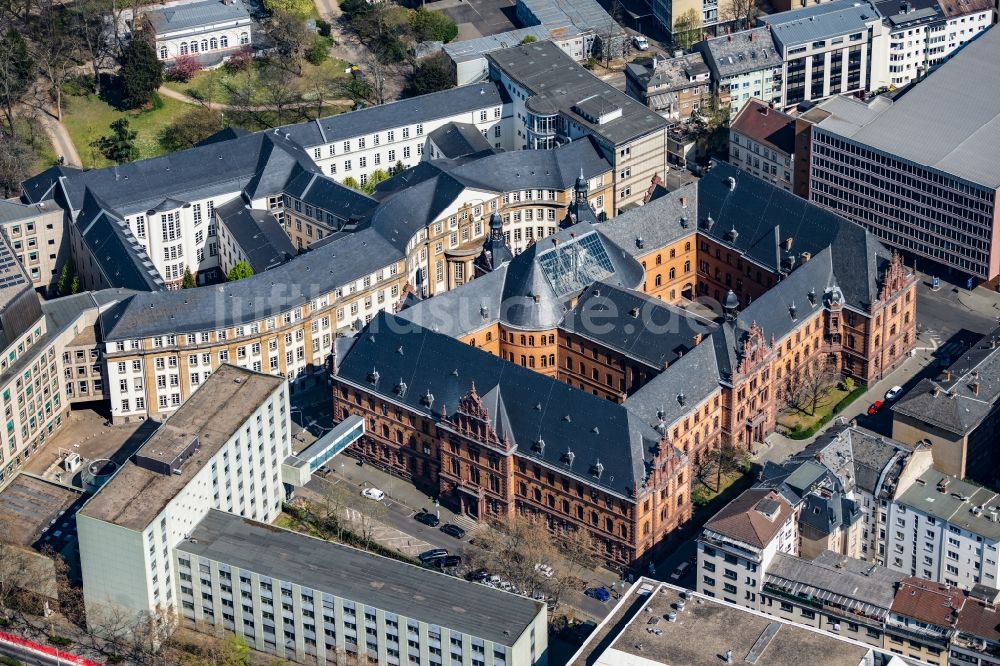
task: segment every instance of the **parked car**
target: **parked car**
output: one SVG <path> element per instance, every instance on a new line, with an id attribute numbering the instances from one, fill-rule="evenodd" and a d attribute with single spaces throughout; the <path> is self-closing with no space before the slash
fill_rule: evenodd
<path id="1" fill-rule="evenodd" d="M 686 572 L 690 567 L 690 563 L 686 561 L 680 564 L 670 575 L 671 580 L 679 580 Z"/>
<path id="2" fill-rule="evenodd" d="M 593 587 L 585 589 L 585 594 L 604 603 L 610 599 L 610 592 L 605 587 L 601 586 L 602 587 Z"/>
<path id="3" fill-rule="evenodd" d="M 319 467 L 317 471 L 323 476 L 327 476 L 330 475 L 332 470 L 328 467 L 328 466 L 324 465 Z"/>
<path id="4" fill-rule="evenodd" d="M 461 556 L 455 555 L 447 555 L 443 557 L 433 559 L 430 563 L 434 566 L 441 569 L 446 568 L 455 567 L 461 565 L 462 560 Z"/>
<path id="5" fill-rule="evenodd" d="M 442 558 L 448 555 L 447 549 L 437 548 L 422 552 L 418 555 L 418 559 L 423 563 L 426 564 L 438 559 Z"/>
<path id="6" fill-rule="evenodd" d="M 414 519 L 421 523 L 431 527 L 437 527 L 440 523 L 439 518 L 435 515 L 428 512 L 419 512 L 414 515 Z"/>
<path id="7" fill-rule="evenodd" d="M 554 572 L 553 568 L 549 564 L 539 563 L 535 565 L 535 571 L 539 573 L 544 577 L 549 578 L 553 576 Z"/>
<path id="8" fill-rule="evenodd" d="M 649 48 L 649 44 L 647 39 L 642 35 L 637 35 L 633 37 L 632 41 L 635 48 L 641 51 L 647 51 Z"/>
<path id="9" fill-rule="evenodd" d="M 458 526 L 450 523 L 446 523 L 440 527 L 441 531 L 457 539 L 462 539 L 465 535 L 465 530 Z"/>
<path id="10" fill-rule="evenodd" d="M 885 401 L 890 402 L 897 400 L 901 395 L 903 391 L 903 387 L 896 385 L 898 386 L 894 386 L 887 391 L 885 395 Z"/>
<path id="11" fill-rule="evenodd" d="M 484 569 L 477 569 L 466 574 L 465 578 L 470 581 L 478 582 L 481 581 L 488 580 L 490 576 L 488 570 Z"/>
<path id="12" fill-rule="evenodd" d="M 877 414 L 881 410 L 884 405 L 884 401 L 878 400 L 871 404 L 867 411 L 868 416 L 873 416 Z"/>
<path id="13" fill-rule="evenodd" d="M 377 501 L 382 501 L 385 497 L 385 493 L 382 491 L 374 487 L 369 487 L 362 490 L 361 495 L 369 499 Z"/>

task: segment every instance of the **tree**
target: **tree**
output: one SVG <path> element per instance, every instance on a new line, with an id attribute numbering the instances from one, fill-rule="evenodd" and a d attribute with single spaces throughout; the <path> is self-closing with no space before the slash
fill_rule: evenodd
<path id="1" fill-rule="evenodd" d="M 128 118 L 123 116 L 110 124 L 111 134 L 98 138 L 90 144 L 96 148 L 109 160 L 118 164 L 131 162 L 139 158 L 139 150 L 135 143 L 138 132 L 130 130 Z"/>
<path id="2" fill-rule="evenodd" d="M 107 5 L 105 0 L 73 0 L 71 11 L 73 15 L 73 31 L 77 36 L 80 42 L 82 51 L 89 62 L 93 77 L 93 92 L 100 95 L 101 83 L 100 71 L 108 64 L 116 45 L 110 37 L 105 23 Z"/>
<path id="3" fill-rule="evenodd" d="M 329 58 L 329 53 L 333 43 L 332 39 L 328 37 L 316 37 L 309 46 L 305 49 L 305 58 L 310 64 L 318 66 L 324 62 Z"/>
<path id="4" fill-rule="evenodd" d="M 14 197 L 20 195 L 20 184 L 33 174 L 38 155 L 27 142 L 11 133 L 10 134 L 0 131 L 0 198 Z"/>
<path id="5" fill-rule="evenodd" d="M 443 90 L 453 87 L 454 83 L 452 77 L 447 58 L 442 52 L 426 59 L 416 66 L 409 82 L 408 91 L 411 95 L 420 95 Z"/>
<path id="6" fill-rule="evenodd" d="M 251 277 L 254 273 L 250 265 L 245 261 L 239 261 L 232 267 L 227 275 L 227 280 L 231 281 L 235 281 Z"/>
<path id="7" fill-rule="evenodd" d="M 221 112 L 205 107 L 194 107 L 162 130 L 159 140 L 162 146 L 169 151 L 175 151 L 190 148 L 223 128 L 223 117 Z"/>
<path id="8" fill-rule="evenodd" d="M 302 22 L 309 17 L 313 10 L 314 6 L 311 0 L 264 0 L 264 6 L 267 11 L 274 15 L 279 14 L 283 14 L 291 16 Z"/>
<path id="9" fill-rule="evenodd" d="M 376 169 L 368 178 L 364 186 L 362 186 L 362 190 L 369 194 L 373 192 L 378 184 L 390 178 L 390 176 L 384 169 Z"/>
<path id="10" fill-rule="evenodd" d="M 48 82 L 49 94 L 55 105 L 57 119 L 62 121 L 62 89 L 76 63 L 75 58 L 79 46 L 77 37 L 71 32 L 66 11 L 60 6 L 56 6 L 52 0 L 45 0 L 32 24 L 31 34 L 32 40 L 31 52 L 41 73 Z"/>
<path id="11" fill-rule="evenodd" d="M 197 282 L 195 277 L 191 271 L 189 267 L 185 267 L 185 269 L 182 280 L 182 288 L 185 289 L 195 288 L 197 286 Z"/>
<path id="12" fill-rule="evenodd" d="M 288 69 L 280 66 L 276 63 L 270 62 L 261 70 L 259 78 L 263 94 L 263 101 L 275 112 L 275 125 L 283 124 L 285 112 L 300 99 L 300 93 L 298 89 L 298 81 Z"/>
<path id="13" fill-rule="evenodd" d="M 35 64 L 29 52 L 27 43 L 22 36 L 15 28 L 11 27 L 0 39 L 0 99 L 7 122 L 7 130 L 12 136 L 16 136 L 15 118 L 14 109 L 27 97 L 35 78 Z"/>
<path id="14" fill-rule="evenodd" d="M 720 6 L 720 18 L 724 21 L 730 21 L 734 23 L 733 31 L 739 31 L 751 28 L 759 15 L 759 11 L 755 0 L 726 0 Z"/>
<path id="15" fill-rule="evenodd" d="M 225 64 L 225 68 L 230 72 L 237 72 L 246 70 L 249 66 L 252 60 L 252 47 L 249 45 L 244 45 L 229 57 Z"/>
<path id="16" fill-rule="evenodd" d="M 783 397 L 786 405 L 795 410 L 815 415 L 818 403 L 838 377 L 835 366 L 824 358 L 814 358 L 802 364 L 797 370 L 787 374 L 783 391 Z"/>
<path id="17" fill-rule="evenodd" d="M 410 16 L 409 25 L 417 42 L 431 41 L 450 42 L 458 36 L 458 28 L 454 21 L 442 12 L 419 7 Z"/>
<path id="18" fill-rule="evenodd" d="M 153 47 L 143 39 L 141 34 L 135 34 L 122 50 L 120 74 L 122 82 L 123 94 L 122 102 L 126 108 L 136 108 L 143 107 L 151 101 L 153 95 L 163 82 L 163 67 L 157 56 Z"/>
<path id="19" fill-rule="evenodd" d="M 345 186 L 354 189 L 358 191 L 363 191 L 362 187 L 357 180 L 352 176 L 348 176 L 341 182 Z"/>
<path id="20" fill-rule="evenodd" d="M 674 47 L 684 50 L 687 50 L 700 40 L 702 24 L 702 18 L 700 13 L 693 9 L 689 9 L 678 16 L 674 24 L 673 37 Z"/>
<path id="21" fill-rule="evenodd" d="M 395 175 L 404 171 L 407 168 L 401 160 L 397 160 L 396 164 L 389 170 L 390 175 Z"/>
<path id="22" fill-rule="evenodd" d="M 267 29 L 267 35 L 272 45 L 274 52 L 282 62 L 283 66 L 292 70 L 297 74 L 301 74 L 302 68 L 302 59 L 305 49 L 311 44 L 310 36 L 302 20 L 288 13 L 275 13 L 268 24 Z"/>
<path id="23" fill-rule="evenodd" d="M 526 35 L 519 43 L 523 45 L 534 43 L 538 41 L 536 37 L 532 35 Z"/>
<path id="24" fill-rule="evenodd" d="M 749 459 L 746 452 L 731 444 L 721 444 L 718 448 L 712 449 L 706 452 L 706 458 L 707 464 L 715 468 L 716 476 L 716 493 L 720 490 L 722 476 L 736 471 L 749 469 Z"/>
<path id="25" fill-rule="evenodd" d="M 201 64 L 195 56 L 188 54 L 176 56 L 170 68 L 166 72 L 166 77 L 171 80 L 186 83 L 202 68 Z"/>

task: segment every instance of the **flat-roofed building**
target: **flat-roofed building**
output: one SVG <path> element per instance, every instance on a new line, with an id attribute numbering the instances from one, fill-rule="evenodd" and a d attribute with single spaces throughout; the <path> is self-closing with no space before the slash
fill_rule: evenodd
<path id="1" fill-rule="evenodd" d="M 888 245 L 980 280 L 992 280 L 1000 275 L 1000 224 L 996 223 L 999 179 L 994 157 L 1000 150 L 1000 111 L 994 94 L 1000 79 L 1000 60 L 995 57 L 1000 44 L 1000 31 L 989 30 L 893 103 L 881 96 L 868 103 L 841 97 L 829 99 L 816 109 L 818 121 L 812 126 L 810 188 L 810 199 L 862 225 Z"/>
<path id="2" fill-rule="evenodd" d="M 17 202 L 0 200 L 0 228 L 30 277 L 33 287 L 46 293 L 55 287 L 62 267 L 69 258 L 69 249 L 65 234 L 62 209 L 50 203 L 22 204 Z"/>
<path id="3" fill-rule="evenodd" d="M 546 604 L 388 558 L 246 519 L 212 509 L 176 547 L 176 585 L 181 617 L 191 623 L 241 634 L 254 648 L 306 663 L 325 664 L 350 658 L 388 663 L 432 664 L 453 663 L 505 666 L 547 664 Z M 226 603 L 236 597 L 241 603 Z"/>
<path id="4" fill-rule="evenodd" d="M 193 2 L 175 2 L 163 7 L 152 8 L 142 12 L 140 20 L 151 32 L 158 58 L 162 61 L 173 62 L 178 56 L 190 56 L 207 65 L 218 65 L 223 58 L 244 47 L 249 47 L 253 41 L 253 21 L 248 3 L 241 0 L 197 0 Z"/>
<path id="5" fill-rule="evenodd" d="M 174 578 L 176 571 L 173 548 L 188 535 L 212 507 L 252 519 L 270 521 L 278 514 L 285 495 L 280 476 L 282 462 L 291 452 L 287 383 L 283 379 L 226 365 L 218 368 L 186 404 L 160 425 L 128 461 L 87 502 L 77 514 L 81 567 L 88 622 L 97 625 L 106 614 L 123 610 L 141 616 L 178 608 Z"/>

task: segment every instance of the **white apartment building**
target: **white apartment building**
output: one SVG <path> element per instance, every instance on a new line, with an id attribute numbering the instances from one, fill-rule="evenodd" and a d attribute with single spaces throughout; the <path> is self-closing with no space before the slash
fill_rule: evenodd
<path id="1" fill-rule="evenodd" d="M 302 663 L 324 664 L 354 659 L 366 663 L 444 666 L 467 664 L 474 666 L 525 666 L 547 663 L 546 604 L 360 550 L 254 522 L 220 511 L 210 511 L 176 548 L 175 594 L 180 600 L 179 614 L 186 622 L 208 625 L 242 636 L 254 648 Z"/>
<path id="2" fill-rule="evenodd" d="M 892 501 L 882 508 L 885 546 L 885 567 L 908 574 L 967 589 L 979 584 L 996 588 L 998 584 L 998 545 L 1000 541 L 1000 496 L 989 490 L 935 470 L 929 469 L 906 484 L 901 483 Z"/>
<path id="3" fill-rule="evenodd" d="M 716 597 L 729 602 L 756 608 L 763 584 L 764 574 L 771 561 L 777 553 L 798 554 L 796 513 L 787 500 L 774 490 L 754 488 L 746 491 L 708 521 L 697 540 L 697 591 L 707 596 Z"/>
<path id="4" fill-rule="evenodd" d="M 759 27 L 703 41 L 697 45 L 712 73 L 712 79 L 717 87 L 716 92 L 724 104 L 727 99 L 730 105 L 730 117 L 734 117 L 752 97 L 767 103 L 781 103 L 781 79 L 782 59 L 768 28 Z"/>
<path id="5" fill-rule="evenodd" d="M 250 519 L 270 521 L 278 514 L 284 495 L 280 474 L 282 461 L 291 453 L 287 383 L 282 379 L 226 365 L 219 368 L 183 406 L 168 418 L 77 514 L 81 565 L 88 621 L 98 622 L 104 613 L 118 609 L 138 614 L 153 613 L 159 609 L 176 610 L 174 546 L 186 538 L 210 509 L 216 508 Z"/>
<path id="6" fill-rule="evenodd" d="M 985 0 L 914 0 L 899 2 L 895 0 L 883 0 L 877 4 L 890 31 L 889 42 L 888 84 L 897 87 L 903 86 L 927 74 L 935 67 L 948 59 L 956 50 L 993 24 L 993 5 Z"/>

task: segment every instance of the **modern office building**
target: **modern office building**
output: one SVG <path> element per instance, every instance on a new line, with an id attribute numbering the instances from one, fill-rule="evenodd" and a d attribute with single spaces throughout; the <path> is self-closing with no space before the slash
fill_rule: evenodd
<path id="1" fill-rule="evenodd" d="M 287 384 L 283 379 L 227 365 L 216 370 L 184 406 L 161 424 L 138 450 L 86 503 L 77 514 L 81 567 L 88 622 L 95 626 L 111 613 L 126 612 L 136 617 L 152 616 L 161 611 L 180 610 L 175 583 L 178 574 L 174 548 L 189 535 L 211 508 L 226 510 L 244 518 L 269 522 L 278 514 L 285 495 L 280 474 L 282 461 L 292 452 Z"/>
<path id="2" fill-rule="evenodd" d="M 973 280 L 991 280 L 1000 275 L 1000 226 L 996 222 L 996 201 L 1000 181 L 992 158 L 1000 149 L 997 108 L 991 94 L 1000 78 L 1000 61 L 994 56 L 1000 46 L 1000 31 L 988 30 L 895 102 L 879 97 L 868 103 L 846 98 L 832 98 L 815 109 L 817 120 L 812 128 L 810 199 L 837 212 L 865 227 L 888 245 L 929 262 L 928 271 L 937 265 Z"/>
<path id="3" fill-rule="evenodd" d="M 731 122 L 729 136 L 729 163 L 776 185 L 789 192 L 794 191 L 795 179 L 795 119 L 768 104 L 756 99 L 750 99 Z"/>
<path id="4" fill-rule="evenodd" d="M 0 200 L 0 229 L 28 275 L 35 289 L 47 295 L 55 287 L 64 264 L 69 258 L 69 249 L 64 232 L 63 213 L 61 208 L 47 203 L 27 205 L 12 201 Z"/>
<path id="5" fill-rule="evenodd" d="M 730 99 L 730 114 L 733 118 L 750 98 L 756 98 L 767 104 L 780 104 L 782 100 L 782 80 L 783 54 L 778 50 L 769 29 L 765 27 L 760 27 L 702 41 L 697 45 L 712 73 L 712 82 L 720 99 Z"/>
<path id="6" fill-rule="evenodd" d="M 325 664 L 351 659 L 390 664 L 505 666 L 545 664 L 548 658 L 546 604 L 402 562 L 247 519 L 224 511 L 210 510 L 176 546 L 176 573 L 174 580 L 179 616 L 193 625 L 237 633 L 256 649 L 304 663 Z"/>
<path id="7" fill-rule="evenodd" d="M 971 347 L 936 377 L 923 379 L 893 407 L 893 437 L 908 443 L 925 442 L 931 445 L 936 469 L 961 478 L 969 477 L 990 485 L 997 484 L 999 462 L 995 436 L 1000 425 L 1000 330 L 995 329 Z"/>
<path id="8" fill-rule="evenodd" d="M 868 0 L 835 0 L 820 4 L 762 17 L 757 22 L 769 28 L 778 54 L 782 61 L 780 107 L 793 107 L 803 101 L 814 101 L 841 94 L 854 94 L 885 86 L 889 34 L 876 7 Z"/>

